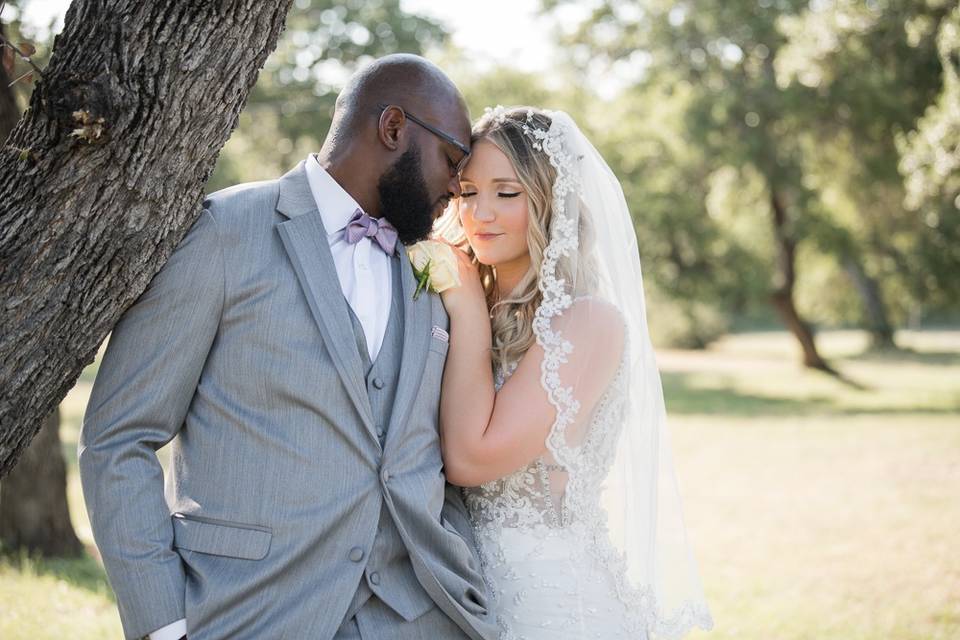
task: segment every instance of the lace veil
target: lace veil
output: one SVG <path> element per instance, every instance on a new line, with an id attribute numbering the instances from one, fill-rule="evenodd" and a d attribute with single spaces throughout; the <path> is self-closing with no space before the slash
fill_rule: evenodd
<path id="1" fill-rule="evenodd" d="M 545 153 L 556 171 L 548 244 L 540 268 L 539 285 L 543 297 L 532 322 L 537 342 L 544 350 L 540 381 L 557 413 L 546 445 L 550 455 L 566 474 L 565 509 L 591 511 L 584 497 L 602 495 L 595 518 L 584 518 L 584 539 L 609 567 L 617 567 L 618 594 L 640 616 L 640 625 L 654 638 L 680 638 L 696 625 L 707 630 L 713 625 L 686 534 L 667 426 L 660 378 L 648 332 L 640 262 L 634 228 L 619 181 L 597 151 L 565 112 L 546 111 L 551 123 L 547 131 L 528 114 L 522 131 L 535 140 L 534 148 Z M 597 455 L 580 455 L 601 434 L 591 434 L 575 390 L 585 372 L 566 370 L 582 330 L 565 331 L 571 324 L 563 319 L 585 298 L 599 299 L 615 306 L 627 329 L 618 378 L 622 399 L 617 412 L 604 427 L 608 432 L 592 445 Z M 486 117 L 505 118 L 508 111 L 499 106 Z M 600 530 L 589 525 L 598 520 Z"/>

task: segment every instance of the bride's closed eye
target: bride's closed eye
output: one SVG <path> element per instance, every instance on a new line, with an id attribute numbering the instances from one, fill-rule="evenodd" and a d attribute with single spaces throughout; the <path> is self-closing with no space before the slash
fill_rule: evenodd
<path id="1" fill-rule="evenodd" d="M 498 196 L 504 198 L 512 198 L 516 197 L 520 195 L 520 192 L 500 192 L 499 191 Z"/>
<path id="2" fill-rule="evenodd" d="M 466 191 L 462 191 L 460 197 L 462 198 L 466 198 L 470 197 L 475 196 L 477 192 L 475 191 L 470 192 Z"/>

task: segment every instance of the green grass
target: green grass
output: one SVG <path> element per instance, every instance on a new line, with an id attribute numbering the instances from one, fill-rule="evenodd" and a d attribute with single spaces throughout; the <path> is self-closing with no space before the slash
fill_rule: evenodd
<path id="1" fill-rule="evenodd" d="M 67 560 L 59 559 L 46 560 L 24 556 L 13 557 L 7 556 L 0 559 L 0 638 L 11 640 L 33 640 L 61 638 L 94 639 L 123 639 L 113 596 L 100 564 L 89 555 L 83 558 Z"/>
<path id="2" fill-rule="evenodd" d="M 687 522 L 716 624 L 712 634 L 695 633 L 690 640 L 948 640 L 960 636 L 960 331 L 902 332 L 897 339 L 908 350 L 894 354 L 864 354 L 865 338 L 861 333 L 836 331 L 818 336 L 822 350 L 849 382 L 801 369 L 793 341 L 781 332 L 739 334 L 725 339 L 706 352 L 661 351 L 659 356 Z M 55 638 L 110 639 L 122 637 L 113 599 L 95 555 L 76 471 L 75 441 L 92 378 L 88 371 L 64 401 L 62 434 L 69 467 L 69 494 L 75 527 L 93 555 L 78 561 L 49 561 L 20 557 L 0 560 L 0 638 L 15 640 Z"/>
<path id="3" fill-rule="evenodd" d="M 660 356 L 675 451 L 688 524 L 716 623 L 714 633 L 693 635 L 693 639 L 860 640 L 934 640 L 960 637 L 960 499 L 960 332 L 902 334 L 899 341 L 913 351 L 900 354 L 861 355 L 864 337 L 854 332 L 834 332 L 821 337 L 820 344 L 834 365 L 862 389 L 816 372 L 799 370 L 793 344 L 782 334 L 751 334 L 728 337 L 706 353 L 664 351 Z"/>

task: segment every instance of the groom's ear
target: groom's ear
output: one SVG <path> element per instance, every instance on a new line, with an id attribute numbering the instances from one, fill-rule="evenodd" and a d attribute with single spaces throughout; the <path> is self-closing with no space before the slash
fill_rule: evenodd
<path id="1" fill-rule="evenodd" d="M 402 141 L 406 120 L 404 113 L 400 108 L 393 106 L 389 106 L 381 113 L 378 125 L 378 136 L 382 144 L 391 151 L 398 151 L 402 146 Z"/>

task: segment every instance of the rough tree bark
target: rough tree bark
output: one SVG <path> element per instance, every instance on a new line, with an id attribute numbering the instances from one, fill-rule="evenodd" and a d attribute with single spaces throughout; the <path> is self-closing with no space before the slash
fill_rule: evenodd
<path id="1" fill-rule="evenodd" d="M 55 411 L 46 418 L 39 434 L 26 451 L 17 467 L 0 482 L 0 544 L 7 549 L 23 548 L 46 555 L 76 555 L 83 549 L 74 531 L 70 518 L 66 490 L 66 468 L 59 436 L 59 412 Z M 5 140 L 20 118 L 20 109 L 10 84 L 11 79 L 0 64 L 0 142 Z M 0 35 L 6 35 L 4 25 L 0 22 Z"/>
<path id="2" fill-rule="evenodd" d="M 808 324 L 803 320 L 795 306 L 793 293 L 796 279 L 795 264 L 796 242 L 789 228 L 788 215 L 780 194 L 771 181 L 770 186 L 770 195 L 774 237 L 777 250 L 777 270 L 773 289 L 771 296 L 772 303 L 787 327 L 800 343 L 803 356 L 803 365 L 830 373 L 836 373 L 818 353 L 813 334 Z"/>
<path id="3" fill-rule="evenodd" d="M 138 297 L 198 215 L 204 185 L 268 54 L 274 49 L 292 0 L 74 0 L 66 15 L 64 30 L 56 39 L 50 63 L 34 91 L 28 109 L 0 153 L 0 411 L 0 478 L 7 473 L 48 415 L 68 391 L 124 310 Z"/>

